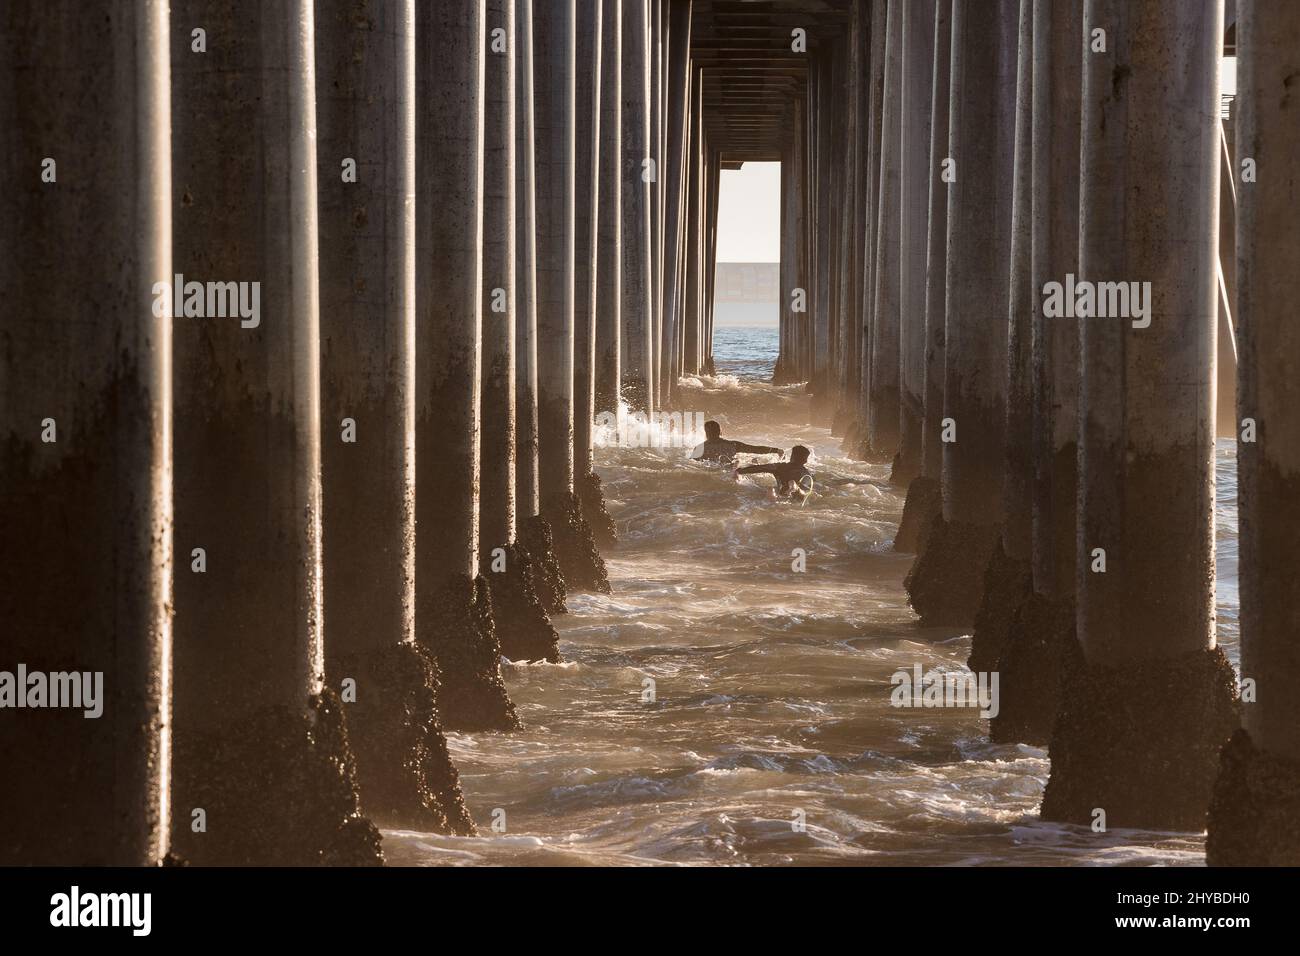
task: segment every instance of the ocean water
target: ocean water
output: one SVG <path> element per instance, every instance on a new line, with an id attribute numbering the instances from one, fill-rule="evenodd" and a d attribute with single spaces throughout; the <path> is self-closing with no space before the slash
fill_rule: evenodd
<path id="1" fill-rule="evenodd" d="M 818 491 L 803 507 L 770 499 L 764 477 L 731 482 L 718 467 L 685 461 L 682 449 L 601 449 L 596 461 L 622 540 L 607 556 L 613 594 L 571 596 L 569 614 L 557 618 L 564 664 L 504 666 L 506 681 L 527 728 L 516 734 L 449 735 L 467 800 L 484 835 L 467 839 L 387 829 L 386 852 L 391 864 L 874 865 L 1202 864 L 1204 834 L 1114 830 L 1105 834 L 1039 821 L 1035 813 L 1049 772 L 1046 752 L 1036 747 L 990 744 L 975 710 L 890 708 L 890 676 L 899 669 L 963 670 L 970 635 L 918 626 L 901 585 L 912 559 L 890 549 L 904 499 L 888 485 L 886 468 L 845 459 L 826 429 L 809 426 L 802 387 L 768 384 L 776 352 L 776 329 L 718 328 L 714 351 L 718 375 L 686 381 L 680 407 L 718 419 L 730 436 L 785 447 L 801 442 L 813 448 Z M 1237 660 L 1235 465 L 1230 441 L 1219 446 L 1218 530 L 1220 639 L 1231 659 Z M 807 571 L 792 572 L 793 550 L 806 551 Z"/>

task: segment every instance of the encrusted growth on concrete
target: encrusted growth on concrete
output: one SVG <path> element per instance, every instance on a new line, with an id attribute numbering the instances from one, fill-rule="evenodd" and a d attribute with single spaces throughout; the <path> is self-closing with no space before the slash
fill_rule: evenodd
<path id="1" fill-rule="evenodd" d="M 499 572 L 485 571 L 484 576 L 490 587 L 494 623 L 501 653 L 512 660 L 559 662 L 558 636 L 539 600 L 533 579 L 534 565 L 528 554 L 516 545 L 506 547 L 505 569 Z"/>
<path id="2" fill-rule="evenodd" d="M 161 633 L 149 625 L 164 617 L 151 606 L 150 580 L 161 572 L 164 549 L 156 546 L 150 530 L 156 526 L 145 482 L 151 458 L 149 397 L 133 364 L 121 367 L 100 392 L 85 391 L 59 420 L 59 442 L 46 445 L 13 429 L 0 441 L 0 612 L 6 670 L 22 662 L 32 672 L 104 672 L 102 716 L 88 721 L 81 710 L 5 709 L 0 716 L 0 750 L 5 779 L 0 788 L 0 865 L 137 865 L 143 861 L 138 836 L 167 823 L 158 819 L 162 730 L 157 695 L 162 685 Z M 121 755 L 129 741 L 131 766 Z"/>
<path id="3" fill-rule="evenodd" d="M 581 506 L 582 515 L 591 529 L 595 545 L 599 548 L 613 547 L 617 541 L 617 530 L 614 520 L 609 514 L 606 506 L 601 479 L 593 471 L 575 476 L 575 487 Z"/>
<path id="4" fill-rule="evenodd" d="M 909 486 L 899 527 L 894 540 L 894 551 L 921 555 L 932 531 L 934 522 L 941 519 L 942 509 L 941 489 L 937 480 L 923 476 L 914 479 Z"/>
<path id="5" fill-rule="evenodd" d="M 304 713 L 283 706 L 268 707 L 217 733 L 192 733 L 177 727 L 172 848 L 175 857 L 195 864 L 238 866 L 380 865 L 383 861 L 379 830 L 359 812 L 356 770 L 340 702 L 331 690 L 312 697 Z M 204 832 L 194 832 L 197 808 L 203 810 Z"/>
<path id="6" fill-rule="evenodd" d="M 363 811 L 379 821 L 441 833 L 471 835 L 476 831 L 462 797 L 458 774 L 450 758 L 438 714 L 439 677 L 437 664 L 427 649 L 414 643 L 402 643 L 367 653 L 340 657 L 328 679 L 331 688 L 339 688 L 346 677 L 356 681 L 356 701 L 344 703 L 356 764 Z"/>
<path id="7" fill-rule="evenodd" d="M 1075 646 L 1075 606 L 1072 600 L 1053 600 L 1032 592 L 1014 613 L 996 667 L 1000 677 L 1000 713 L 990 721 L 990 736 L 993 742 L 1044 745 L 1049 742 L 1060 702 L 1062 661 L 1066 649 Z"/>
<path id="8" fill-rule="evenodd" d="M 1245 729 L 1238 729 L 1222 750 L 1218 774 L 1209 808 L 1206 860 L 1208 866 L 1300 866 L 1300 765 L 1259 750 Z"/>
<path id="9" fill-rule="evenodd" d="M 1152 660 L 1117 668 L 1088 666 L 1077 646 L 1066 655 L 1063 671 L 1061 708 L 1050 742 L 1051 773 L 1041 809 L 1043 819 L 1090 826 L 1096 809 L 1104 809 L 1109 830 L 1120 827 L 1192 831 L 1203 831 L 1222 748 L 1239 724 L 1234 670 L 1220 649 L 1206 649 L 1172 659 Z"/>
<path id="10" fill-rule="evenodd" d="M 554 542 L 549 522 L 542 515 L 534 515 L 522 522 L 519 534 L 518 547 L 531 558 L 533 585 L 542 607 L 550 615 L 566 613 L 567 586 L 555 553 Z"/>
<path id="11" fill-rule="evenodd" d="M 928 540 L 904 581 L 911 605 L 926 626 L 968 627 L 972 625 L 981 603 L 984 590 L 984 573 L 992 554 L 997 535 L 997 527 L 945 521 L 940 515 L 932 524 Z"/>
<path id="12" fill-rule="evenodd" d="M 544 504 L 543 512 L 547 517 L 553 534 L 554 550 L 566 587 L 578 590 L 608 593 L 610 589 L 606 567 L 595 546 L 592 530 L 585 520 L 576 494 L 555 495 Z"/>
<path id="13" fill-rule="evenodd" d="M 441 682 L 438 705 L 444 729 L 466 731 L 511 731 L 519 728 L 520 724 L 502 679 L 500 668 L 500 649 L 493 624 L 489 589 L 483 578 L 461 577 L 442 588 L 429 588 L 417 608 L 416 620 L 417 638 L 433 655 L 438 665 Z"/>
<path id="14" fill-rule="evenodd" d="M 968 665 L 972 671 L 991 671 L 996 667 L 1007 639 L 1015 611 L 1028 597 L 1031 591 L 1030 563 L 1007 556 L 999 535 L 985 570 L 983 596 L 975 617 Z"/>

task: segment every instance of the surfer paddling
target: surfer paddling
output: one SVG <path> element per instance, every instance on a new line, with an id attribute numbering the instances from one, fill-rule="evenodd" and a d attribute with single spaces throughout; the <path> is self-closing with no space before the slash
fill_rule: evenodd
<path id="1" fill-rule="evenodd" d="M 801 502 L 805 500 L 812 491 L 812 473 L 805 467 L 811 452 L 806 446 L 797 445 L 791 449 L 790 461 L 753 465 L 736 468 L 734 473 L 737 477 L 743 474 L 772 474 L 777 482 L 773 493 L 775 497 L 784 497 Z"/>
<path id="2" fill-rule="evenodd" d="M 774 447 L 751 445 L 738 441 L 722 439 L 719 422 L 710 420 L 704 423 L 706 440 L 695 449 L 696 453 L 692 456 L 694 460 L 722 462 L 733 460 L 737 453 L 782 455 L 782 450 Z"/>

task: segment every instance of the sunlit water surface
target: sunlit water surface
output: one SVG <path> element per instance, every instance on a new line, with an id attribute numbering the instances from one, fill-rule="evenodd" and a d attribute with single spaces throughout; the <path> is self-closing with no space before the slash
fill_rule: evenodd
<path id="1" fill-rule="evenodd" d="M 622 540 L 607 556 L 613 594 L 570 596 L 570 613 L 557 619 L 565 664 L 504 666 L 505 677 L 527 729 L 516 734 L 449 735 L 467 801 L 484 835 L 471 839 L 386 830 L 386 853 L 393 864 L 1203 864 L 1203 834 L 1118 830 L 1102 834 L 1036 819 L 1049 765 L 1043 748 L 991 744 L 974 709 L 891 709 L 889 676 L 901 669 L 962 670 L 970 646 L 969 633 L 918 627 L 901 585 L 912 558 L 890 550 L 904 500 L 886 481 L 887 469 L 846 459 L 827 429 L 806 425 L 808 400 L 801 388 L 768 385 L 776 352 L 775 329 L 717 329 L 717 378 L 688 379 L 679 406 L 722 421 L 725 434 L 763 444 L 813 447 L 817 492 L 804 507 L 771 501 L 766 477 L 733 484 L 715 467 L 686 462 L 682 449 L 603 449 L 597 463 Z M 1235 464 L 1231 442 L 1218 448 L 1219 637 L 1234 665 L 1237 661 Z M 790 569 L 796 547 L 808 553 L 805 574 Z"/>

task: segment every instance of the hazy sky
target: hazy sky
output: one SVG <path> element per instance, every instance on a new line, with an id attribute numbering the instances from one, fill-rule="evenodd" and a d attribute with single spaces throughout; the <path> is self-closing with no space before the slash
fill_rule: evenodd
<path id="1" fill-rule="evenodd" d="M 780 163 L 747 163 L 739 170 L 721 170 L 720 177 L 718 238 L 718 262 L 779 262 L 780 200 Z"/>

